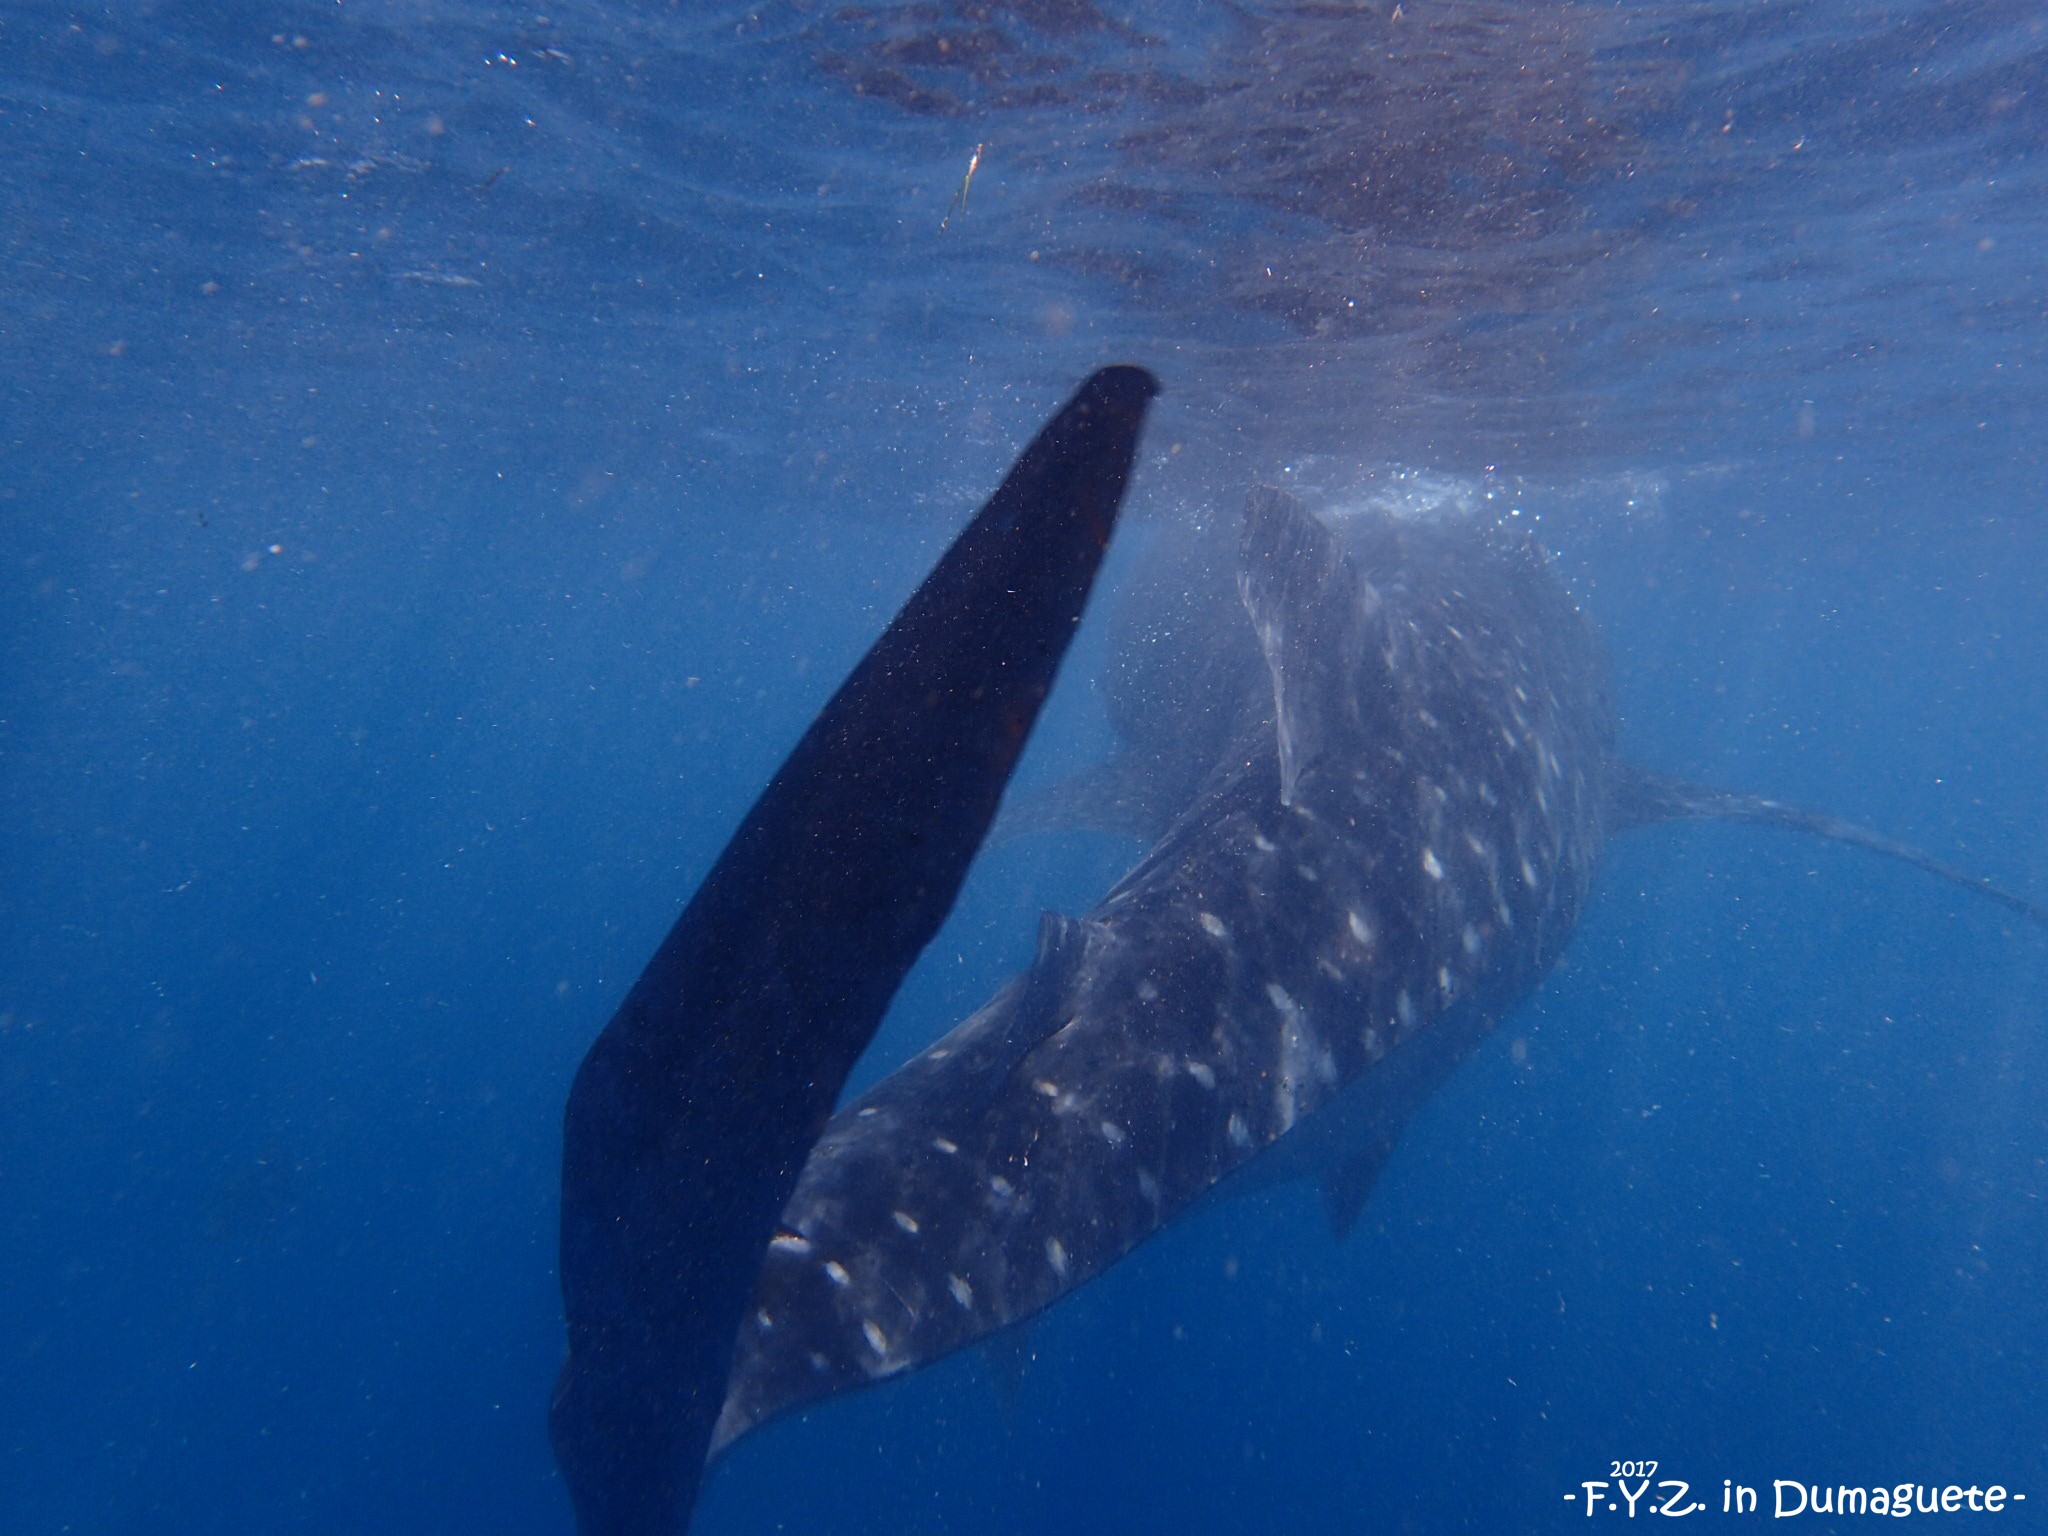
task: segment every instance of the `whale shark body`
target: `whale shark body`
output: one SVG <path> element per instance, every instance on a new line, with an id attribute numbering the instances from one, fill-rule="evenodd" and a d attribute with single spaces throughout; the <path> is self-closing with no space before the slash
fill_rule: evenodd
<path id="1" fill-rule="evenodd" d="M 681 1530 L 706 1463 L 773 1416 L 909 1371 L 1028 1318 L 1104 1270 L 1246 1167 L 1316 1164 L 1339 1229 L 1353 1221 L 1410 1118 L 1492 1027 L 1542 980 L 1567 944 L 1612 835 L 1648 821 L 1713 815 L 1780 824 L 1900 857 L 2048 924 L 2048 912 L 1872 832 L 1774 802 L 1704 789 L 1639 770 L 1616 755 L 1614 713 L 1601 646 L 1532 539 L 1493 522 L 1366 513 L 1326 520 L 1279 490 L 1249 496 L 1234 590 L 1152 641 L 1109 700 L 1126 752 L 1082 787 L 1088 818 L 1145 830 L 1151 848 L 1086 917 L 1045 916 L 1033 964 L 963 1024 L 826 1119 L 903 972 L 949 907 L 1087 592 L 1152 384 L 1133 369 L 1099 374 L 1033 446 L 977 523 L 1000 522 L 1003 562 L 947 578 L 948 556 L 784 767 L 579 1072 L 564 1139 L 563 1279 L 572 1341 L 552 1425 L 585 1536 Z M 1067 565 L 1058 600 L 1029 615 L 1004 606 L 1032 576 L 1034 538 Z M 1099 507 L 1080 536 L 1061 504 L 1078 493 Z M 911 656 L 951 681 L 939 692 L 905 669 Z M 942 764 L 979 741 L 964 772 Z"/>
<path id="2" fill-rule="evenodd" d="M 1338 535 L 1281 492 L 1255 493 L 1247 519 L 1241 582 L 1250 665 L 1217 673 L 1240 696 L 1203 701 L 1197 718 L 1232 722 L 1193 802 L 1088 918 L 1044 920 L 1034 965 L 981 1011 L 835 1117 L 809 1160 L 766 1258 L 715 1443 L 720 1447 L 774 1413 L 923 1363 L 1041 1309 L 1161 1229 L 1223 1179 L 1384 1067 L 1415 1052 L 1451 1060 L 1538 981 L 1564 946 L 1590 886 L 1610 824 L 1613 716 L 1595 637 L 1529 544 L 1510 545 L 1471 526 L 1362 521 Z"/>
<path id="3" fill-rule="evenodd" d="M 1875 833 L 1767 800 L 1724 794 L 1650 774 L 1615 756 L 1615 718 L 1601 646 L 1532 539 L 1495 523 L 1363 513 L 1327 525 L 1286 493 L 1256 490 L 1247 506 L 1234 626 L 1206 623 L 1205 692 L 1150 723 L 1123 800 L 1131 805 L 1198 742 L 1211 747 L 1191 795 L 1147 854 L 1086 918 L 1045 917 L 1034 964 L 971 1018 L 835 1115 L 806 1165 L 767 1254 L 740 1340 L 713 1454 L 775 1414 L 915 1368 L 1036 1313 L 1113 1263 L 1253 1160 L 1319 1175 L 1338 1230 L 1354 1221 L 1410 1117 L 1493 1026 L 1538 984 L 1566 946 L 1612 834 L 1649 821 L 1711 814 L 1774 823 L 1862 844 L 1981 890 L 2039 920 L 2039 911 Z M 1124 699 L 1119 718 L 1143 721 L 1142 702 Z"/>

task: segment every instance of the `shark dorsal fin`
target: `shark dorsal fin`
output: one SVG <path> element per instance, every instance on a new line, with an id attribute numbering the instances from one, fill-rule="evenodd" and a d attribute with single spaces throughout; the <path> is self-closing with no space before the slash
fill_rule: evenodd
<path id="1" fill-rule="evenodd" d="M 1334 727 L 1358 718 L 1357 702 L 1346 689 L 1362 625 L 1374 596 L 1350 563 L 1334 534 L 1295 497 L 1272 487 L 1257 487 L 1248 494 L 1238 586 L 1272 679 L 1282 801 L 1292 805 L 1299 777 L 1323 752 Z M 1332 588 L 1349 588 L 1352 595 L 1331 600 Z"/>
<path id="2" fill-rule="evenodd" d="M 1095 373 L 1044 428 L 820 712 L 753 806 L 577 1070 L 565 1112 L 559 1264 L 569 1348 L 549 1414 L 550 1438 L 582 1532 L 669 1533 L 686 1528 L 715 1436 L 742 1319 L 781 1214 L 841 1090 L 906 974 L 950 912 L 1078 624 L 1119 512 L 1155 381 L 1140 369 L 1119 366 Z"/>
<path id="3" fill-rule="evenodd" d="M 1022 1060 L 1069 1019 L 1065 1004 L 1085 966 L 1092 937 L 1102 930 L 1099 922 L 1048 911 L 1041 914 L 1035 955 L 1029 970 L 1006 986 L 990 1003 L 932 1047 L 914 1058 L 848 1106 L 856 1114 L 863 1108 L 889 1115 L 903 1099 L 914 1100 L 932 1078 L 943 1076 L 963 1106 L 981 1107 L 994 1097 Z"/>
<path id="4" fill-rule="evenodd" d="M 1002 1069 L 1008 1074 L 1041 1043 L 1064 1027 L 1070 1017 L 1070 1001 L 1086 969 L 1091 946 L 1106 930 L 1099 921 L 1047 911 L 1041 913 L 1035 955 L 1029 972 L 1021 979 L 1019 992 L 1006 1033 L 1007 1058 Z"/>

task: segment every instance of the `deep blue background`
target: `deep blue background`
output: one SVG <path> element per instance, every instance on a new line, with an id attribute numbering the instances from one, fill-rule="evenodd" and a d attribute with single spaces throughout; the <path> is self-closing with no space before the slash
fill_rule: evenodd
<path id="1" fill-rule="evenodd" d="M 1258 478 L 1355 490 L 1376 465 L 1421 465 L 1524 504 L 1613 648 L 1629 752 L 1662 768 L 1813 804 L 1907 838 L 2040 900 L 2048 889 L 2048 572 L 2043 39 L 2024 5 L 1506 8 L 1427 2 L 1340 23 L 1288 6 L 558 7 L 547 18 L 478 4 L 0 6 L 0 1529 L 29 1533 L 570 1528 L 540 1426 L 561 1337 L 552 1266 L 559 1112 L 572 1067 L 783 750 L 1047 411 L 1096 362 L 1142 360 L 1166 378 L 1116 573 L 1143 561 L 1149 529 L 1235 503 Z M 1532 1529 L 1564 1521 L 1562 1495 L 1618 1458 L 1655 1458 L 1692 1481 L 2001 1482 L 2048 1505 L 2047 944 L 2000 909 L 1854 852 L 1737 827 L 1648 830 L 1618 845 L 1563 969 L 1423 1114 L 1349 1242 L 1334 1244 L 1308 1187 L 1211 1204 L 1036 1324 L 1017 1393 L 975 1355 L 762 1433 L 712 1478 L 702 1531 Z M 1136 850 L 1064 833 L 993 848 L 878 1042 L 874 1070 L 956 1021 L 1026 959 L 1038 909 L 1082 910 Z M 1097 614 L 1024 772 L 1037 780 L 1102 751 Z M 990 146 L 964 215 L 936 230 L 975 144 Z"/>

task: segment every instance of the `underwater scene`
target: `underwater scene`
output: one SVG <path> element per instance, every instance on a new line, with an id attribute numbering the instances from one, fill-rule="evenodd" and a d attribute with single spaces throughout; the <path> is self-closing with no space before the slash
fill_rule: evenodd
<path id="1" fill-rule="evenodd" d="M 2018 0 L 1295 0 L 573 0 L 543 8 L 437 0 L 14 2 L 0 14 L 0 1533 L 552 1533 L 1497 1532 L 1687 1519 L 1709 1526 L 2048 1525 L 2048 17 Z"/>

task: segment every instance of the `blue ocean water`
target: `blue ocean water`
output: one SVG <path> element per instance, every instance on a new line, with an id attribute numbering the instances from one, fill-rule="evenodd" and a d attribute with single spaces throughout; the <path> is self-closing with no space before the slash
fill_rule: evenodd
<path id="1" fill-rule="evenodd" d="M 1233 510 L 1262 479 L 1338 494 L 1410 474 L 1522 509 L 1610 643 L 1629 753 L 1658 767 L 1852 816 L 2042 900 L 2048 889 L 2048 491 L 2047 33 L 2025 3 L 1215 5 L 1039 0 L 741 6 L 138 3 L 0 6 L 0 849 L 0 1530 L 30 1532 L 570 1530 L 541 1425 L 562 1342 L 553 1264 L 560 1110 L 572 1068 L 783 751 L 1046 413 L 1095 364 L 1142 361 L 1165 381 L 1112 576 L 1128 579 L 1160 529 Z M 1038 1322 L 1020 1385 L 975 1354 L 763 1431 L 711 1478 L 697 1530 L 1548 1530 L 1614 1459 L 1655 1459 L 1717 1506 L 1722 1483 L 1998 1483 L 2031 1495 L 2003 1523 L 2027 1530 L 2048 1500 L 2047 944 L 2001 909 L 1847 849 L 1708 824 L 1621 840 L 1562 969 L 1424 1112 L 1345 1243 L 1306 1186 L 1211 1203 Z M 1037 911 L 1085 909 L 1137 850 L 1067 832 L 993 847 L 878 1041 L 870 1074 L 952 1025 L 1027 960 Z M 1089 623 L 1023 773 L 1038 783 L 1099 756 L 1109 596 Z"/>

